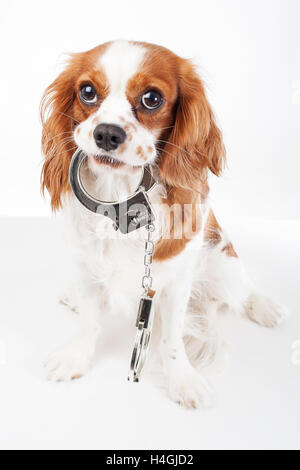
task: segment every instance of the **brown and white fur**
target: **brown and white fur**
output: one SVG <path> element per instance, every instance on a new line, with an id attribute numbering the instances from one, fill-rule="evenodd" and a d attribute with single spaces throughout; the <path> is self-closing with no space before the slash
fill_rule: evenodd
<path id="1" fill-rule="evenodd" d="M 195 353 L 202 361 L 215 351 L 213 330 L 216 325 L 216 313 L 225 306 L 264 326 L 273 326 L 279 323 L 285 315 L 285 309 L 257 292 L 247 278 L 232 244 L 217 223 L 209 203 L 208 172 L 220 175 L 225 159 L 225 152 L 220 131 L 206 97 L 202 82 L 191 63 L 162 47 L 145 43 L 115 41 L 97 47 L 87 52 L 71 55 L 66 68 L 47 89 L 42 104 L 43 137 L 42 142 L 45 159 L 42 174 L 42 188 L 49 190 L 53 210 L 62 209 L 72 234 L 74 257 L 77 261 L 78 273 L 73 296 L 69 301 L 78 310 L 81 320 L 81 327 L 71 343 L 51 356 L 45 365 L 50 380 L 69 380 L 84 375 L 88 370 L 101 329 L 101 317 L 110 313 L 128 315 L 131 322 L 135 318 L 143 270 L 144 233 L 120 236 L 105 218 L 89 212 L 76 201 L 68 184 L 68 170 L 73 151 L 80 147 L 89 157 L 84 171 L 85 184 L 90 192 L 103 200 L 118 200 L 132 194 L 138 183 L 142 165 L 152 164 L 161 182 L 149 195 L 157 215 L 157 239 L 153 268 L 154 288 L 156 292 L 156 313 L 160 330 L 159 350 L 170 398 L 188 407 L 197 407 L 210 402 L 210 388 L 191 364 L 186 351 L 185 341 L 197 336 L 198 348 Z M 100 123 L 112 124 L 125 130 L 126 140 L 114 150 L 103 152 L 96 144 L 93 133 Z M 144 108 L 140 99 L 147 90 L 157 90 L 163 98 L 162 106 L 151 111 Z M 98 94 L 94 104 L 83 103 L 79 96 L 81 87 L 86 84 L 92 85 Z M 182 233 L 178 234 L 178 223 Z"/>

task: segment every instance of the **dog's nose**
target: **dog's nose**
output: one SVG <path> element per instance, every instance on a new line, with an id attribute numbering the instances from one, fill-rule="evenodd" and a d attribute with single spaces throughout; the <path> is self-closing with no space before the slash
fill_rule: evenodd
<path id="1" fill-rule="evenodd" d="M 125 141 L 126 135 L 125 131 L 120 127 L 116 125 L 110 124 L 98 124 L 94 130 L 93 135 L 96 143 L 98 147 L 103 149 L 107 151 L 114 150 L 121 144 Z"/>

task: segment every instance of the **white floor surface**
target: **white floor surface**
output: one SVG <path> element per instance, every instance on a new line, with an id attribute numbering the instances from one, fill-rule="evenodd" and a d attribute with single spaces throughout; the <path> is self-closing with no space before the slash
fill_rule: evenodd
<path id="1" fill-rule="evenodd" d="M 60 262 L 59 233 L 53 220 L 45 218 L 1 218 L 0 223 L 1 242 L 0 254 L 0 447 L 6 449 L 267 449 L 300 449 L 300 364 L 296 365 L 297 353 L 293 348 L 300 348 L 300 311 L 299 307 L 300 287 L 300 221 L 235 221 L 228 225 L 236 248 L 247 267 L 257 278 L 258 285 L 267 293 L 288 306 L 291 315 L 285 323 L 274 329 L 264 329 L 244 319 L 228 317 L 225 322 L 224 335 L 230 346 L 230 359 L 222 373 L 213 373 L 209 380 L 217 392 L 217 403 L 214 409 L 203 411 L 186 411 L 170 401 L 162 390 L 156 388 L 150 375 L 145 374 L 140 384 L 129 384 L 126 380 L 129 359 L 134 333 L 133 325 L 128 325 L 130 335 L 124 334 L 124 320 L 112 319 L 104 344 L 100 345 L 94 367 L 86 377 L 69 383 L 50 383 L 45 380 L 42 363 L 49 353 L 64 341 L 72 329 L 72 313 L 57 303 L 57 296 L 63 282 L 63 273 Z"/>

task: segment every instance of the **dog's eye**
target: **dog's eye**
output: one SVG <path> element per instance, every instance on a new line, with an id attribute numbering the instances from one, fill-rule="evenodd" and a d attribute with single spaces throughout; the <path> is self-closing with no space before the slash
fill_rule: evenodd
<path id="1" fill-rule="evenodd" d="M 92 85 L 88 84 L 86 84 L 81 87 L 79 91 L 79 96 L 81 100 L 84 104 L 91 105 L 92 105 L 96 104 L 98 100 L 98 96 L 96 91 L 94 87 Z"/>
<path id="2" fill-rule="evenodd" d="M 141 100 L 142 103 L 144 107 L 150 110 L 153 110 L 159 108 L 163 102 L 163 100 L 162 95 L 157 91 L 153 90 L 149 90 L 143 94 Z"/>

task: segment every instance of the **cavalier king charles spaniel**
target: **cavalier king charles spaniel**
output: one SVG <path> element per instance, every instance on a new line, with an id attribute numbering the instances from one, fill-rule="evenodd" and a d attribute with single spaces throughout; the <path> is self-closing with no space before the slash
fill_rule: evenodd
<path id="1" fill-rule="evenodd" d="M 155 292 L 157 349 L 169 396 L 189 409 L 210 404 L 211 388 L 193 365 L 205 364 L 214 357 L 218 349 L 217 314 L 226 309 L 242 314 L 261 325 L 270 327 L 278 324 L 286 315 L 286 309 L 259 293 L 247 278 L 234 247 L 218 223 L 210 206 L 208 180 L 209 172 L 219 176 L 225 163 L 225 151 L 220 130 L 206 96 L 203 84 L 191 62 L 176 55 L 166 48 L 142 42 L 116 41 L 106 43 L 86 52 L 71 55 L 65 69 L 47 89 L 42 100 L 41 110 L 43 127 L 42 146 L 45 159 L 42 171 L 42 189 L 48 189 L 53 210 L 61 209 L 72 234 L 73 257 L 77 267 L 72 295 L 63 300 L 78 311 L 81 326 L 70 343 L 53 354 L 45 364 L 49 380 L 62 381 L 81 377 L 88 371 L 103 324 L 102 318 L 107 314 L 128 315 L 133 325 L 136 317 L 144 265 L 144 227 L 125 236 L 116 232 L 107 218 L 90 212 L 76 200 L 69 185 L 69 167 L 74 150 L 81 149 L 87 157 L 81 172 L 84 184 L 90 194 L 105 201 L 123 200 L 135 192 L 143 166 L 150 165 L 159 182 L 148 194 L 156 214 L 155 247 L 153 263 L 153 279 Z"/>

